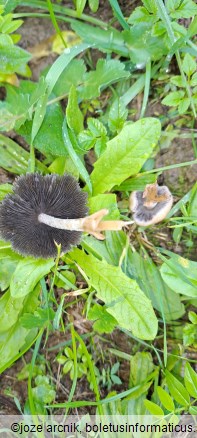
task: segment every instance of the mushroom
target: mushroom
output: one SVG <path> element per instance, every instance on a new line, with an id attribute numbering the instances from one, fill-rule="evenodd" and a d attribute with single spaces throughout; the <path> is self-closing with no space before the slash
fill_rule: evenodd
<path id="1" fill-rule="evenodd" d="M 161 221 L 166 217 L 172 206 L 173 202 L 173 198 L 171 193 L 167 186 L 158 186 L 157 182 L 155 183 L 146 185 L 144 192 L 140 191 L 134 191 L 130 196 L 129 201 L 129 205 L 130 209 L 133 213 L 133 218 L 137 225 L 142 226 L 148 226 L 157 223 Z"/>
<path id="2" fill-rule="evenodd" d="M 64 253 L 69 251 L 72 246 L 76 246 L 80 241 L 82 236 L 82 232 L 86 232 L 101 240 L 105 238 L 101 231 L 108 230 L 121 230 L 123 226 L 131 222 L 126 222 L 117 220 L 111 221 L 105 221 L 101 220 L 108 214 L 108 209 L 103 209 L 87 217 L 88 211 L 87 204 L 87 194 L 82 191 L 77 181 L 70 175 L 59 176 L 55 174 L 43 176 L 37 173 L 29 173 L 29 174 L 18 177 L 13 186 L 14 193 L 6 196 L 0 206 L 0 234 L 2 239 L 10 241 L 14 250 L 23 255 L 29 255 L 42 258 L 55 257 L 57 253 L 56 244 L 61 244 L 61 249 Z"/>

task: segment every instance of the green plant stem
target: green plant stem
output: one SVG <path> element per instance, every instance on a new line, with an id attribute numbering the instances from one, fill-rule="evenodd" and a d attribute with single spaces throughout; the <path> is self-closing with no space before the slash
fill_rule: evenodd
<path id="1" fill-rule="evenodd" d="M 175 164 L 174 164 L 167 166 L 143 172 L 143 174 L 143 175 L 147 174 L 156 173 L 162 172 L 162 171 L 176 168 L 189 166 L 192 165 L 197 164 L 197 159 L 194 159 L 196 160 L 181 163 Z M 138 173 L 140 174 L 135 175 L 137 176 L 142 175 L 142 174 Z"/>
<path id="2" fill-rule="evenodd" d="M 170 19 L 165 6 L 162 0 L 156 0 L 161 20 L 162 20 L 167 30 L 168 35 L 172 45 L 176 42 L 176 39 L 172 28 Z M 183 70 L 182 65 L 180 54 L 178 50 L 174 52 L 177 60 L 177 62 L 187 93 L 188 97 L 190 100 L 190 105 L 194 116 L 196 119 L 196 112 L 190 88 Z"/>
<path id="3" fill-rule="evenodd" d="M 151 60 L 148 60 L 146 64 L 145 82 L 144 89 L 144 93 L 142 106 L 141 111 L 140 118 L 143 118 L 145 114 L 147 105 L 148 104 L 148 100 L 150 88 L 151 72 Z"/>
<path id="4" fill-rule="evenodd" d="M 54 3 L 53 8 L 54 12 L 59 14 L 66 15 L 69 17 L 78 19 L 77 11 L 70 9 L 72 8 L 66 8 L 65 6 L 61 6 Z M 37 8 L 47 10 L 47 6 L 45 1 L 37 0 L 32 0 L 30 5 L 30 1 L 22 1 L 18 0 L 18 5 L 23 6 L 27 6 L 33 8 Z M 108 24 L 103 21 L 87 15 L 85 14 L 81 14 L 80 19 L 84 21 L 88 22 L 103 28 L 107 28 Z M 16 15 L 18 14 L 14 14 L 14 16 Z"/>
<path id="5" fill-rule="evenodd" d="M 51 20 L 53 24 L 54 28 L 59 36 L 65 48 L 67 47 L 67 45 L 62 35 L 62 33 L 58 25 L 54 12 L 53 7 L 55 5 L 52 5 L 51 0 L 47 0 L 47 3 L 51 19 Z"/>

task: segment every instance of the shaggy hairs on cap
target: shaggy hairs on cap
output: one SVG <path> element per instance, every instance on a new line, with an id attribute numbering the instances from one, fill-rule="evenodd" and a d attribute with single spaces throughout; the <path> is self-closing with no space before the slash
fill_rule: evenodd
<path id="1" fill-rule="evenodd" d="M 81 218 L 87 215 L 88 211 L 86 204 L 87 198 L 87 194 L 82 192 L 78 183 L 72 176 L 68 175 L 61 176 L 55 175 L 49 175 L 43 176 L 37 173 L 33 173 L 18 177 L 13 186 L 14 194 L 7 195 L 0 206 L 0 234 L 3 240 L 10 241 L 14 250 L 23 255 L 31 255 L 37 258 L 40 257 L 44 258 L 55 257 L 57 254 L 57 249 L 55 243 L 60 244 L 62 252 L 68 252 L 71 248 L 71 246 L 79 244 L 82 232 L 56 229 L 38 221 L 38 215 L 44 213 L 57 218 L 66 219 L 74 219 Z"/>

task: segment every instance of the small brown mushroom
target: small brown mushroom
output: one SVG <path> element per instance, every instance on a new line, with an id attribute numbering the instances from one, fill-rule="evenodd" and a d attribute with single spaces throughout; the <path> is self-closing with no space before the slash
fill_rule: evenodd
<path id="1" fill-rule="evenodd" d="M 104 209 L 88 216 L 87 199 L 87 194 L 82 191 L 77 181 L 70 175 L 59 176 L 54 174 L 43 176 L 37 173 L 33 173 L 18 177 L 13 186 L 14 193 L 6 196 L 0 206 L 0 234 L 2 239 L 10 241 L 14 250 L 23 255 L 29 255 L 46 258 L 51 257 L 55 257 L 57 253 L 56 243 L 61 245 L 62 252 L 68 252 L 72 246 L 79 244 L 82 236 L 82 232 L 86 232 L 102 240 L 105 238 L 101 231 L 108 230 L 120 230 L 130 222 L 118 221 L 103 221 L 102 218 L 108 214 L 108 210 Z"/>
<path id="2" fill-rule="evenodd" d="M 133 218 L 137 225 L 142 226 L 148 226 L 157 223 L 161 221 L 166 217 L 170 210 L 172 206 L 173 202 L 173 198 L 171 193 L 167 186 L 160 186 L 156 183 L 146 185 L 144 192 L 140 191 L 135 191 L 131 193 L 129 200 L 129 205 L 130 209 L 133 213 Z"/>

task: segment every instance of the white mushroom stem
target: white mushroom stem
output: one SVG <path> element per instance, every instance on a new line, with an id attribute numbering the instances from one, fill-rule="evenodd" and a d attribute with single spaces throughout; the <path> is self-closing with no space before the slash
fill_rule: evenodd
<path id="1" fill-rule="evenodd" d="M 62 219 L 58 218 L 42 213 L 38 217 L 38 221 L 47 225 L 54 228 L 67 230 L 72 231 L 77 231 L 86 232 L 89 234 L 91 234 L 100 240 L 104 240 L 105 238 L 101 231 L 110 230 L 121 230 L 125 226 L 129 224 L 133 223 L 133 221 L 129 221 L 127 222 L 119 220 L 107 221 L 102 221 L 103 217 L 107 215 L 109 212 L 107 209 L 103 209 L 89 216 L 83 218 L 73 219 Z"/>

